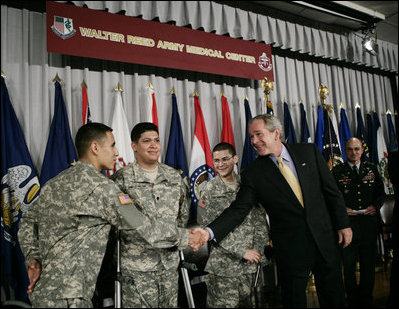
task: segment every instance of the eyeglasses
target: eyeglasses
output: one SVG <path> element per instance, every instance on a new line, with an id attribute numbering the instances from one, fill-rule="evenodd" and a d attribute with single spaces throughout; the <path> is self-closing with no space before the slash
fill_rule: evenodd
<path id="1" fill-rule="evenodd" d="M 217 165 L 221 163 L 225 163 L 227 162 L 235 156 L 230 156 L 232 157 L 224 157 L 220 159 L 214 159 L 214 164 Z"/>

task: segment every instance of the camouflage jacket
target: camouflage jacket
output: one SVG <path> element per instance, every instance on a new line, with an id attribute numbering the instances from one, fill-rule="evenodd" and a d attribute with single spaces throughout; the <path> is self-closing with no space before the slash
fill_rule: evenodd
<path id="1" fill-rule="evenodd" d="M 181 228 L 186 227 L 189 211 L 189 199 L 187 193 L 187 189 L 178 171 L 164 164 L 159 163 L 157 176 L 153 183 L 147 178 L 144 171 L 136 161 L 125 168 L 119 170 L 111 177 L 123 192 L 127 193 L 138 206 L 144 214 L 156 221 L 162 220 L 172 225 L 176 225 Z M 128 275 L 133 271 L 152 271 L 177 268 L 179 263 L 179 255 L 177 249 L 183 249 L 187 247 L 189 240 L 189 234 L 182 234 L 170 248 L 159 249 L 153 247 L 136 232 L 136 231 L 130 230 L 121 232 L 121 269 L 124 275 Z M 170 228 L 166 225 L 159 225 L 160 230 L 154 231 L 155 235 L 161 235 Z"/>
<path id="2" fill-rule="evenodd" d="M 136 209 L 130 199 L 126 199 L 126 195 L 119 190 L 115 183 L 97 171 L 93 165 L 79 161 L 75 166 L 67 169 L 46 183 L 42 189 L 39 197 L 21 219 L 19 234 L 19 241 L 27 263 L 35 258 L 42 263 L 42 273 L 31 296 L 34 305 L 35 300 L 46 299 L 81 298 L 91 299 L 94 292 L 96 281 L 106 248 L 111 225 L 121 228 L 134 228 L 154 246 L 167 247 L 174 243 L 179 231 L 171 228 L 161 235 L 155 235 L 152 230 L 160 230 L 156 226 L 162 223 L 152 221 Z"/>
<path id="3" fill-rule="evenodd" d="M 256 264 L 247 264 L 243 259 L 246 249 L 257 249 L 262 255 L 261 262 L 264 266 L 266 263 L 266 259 L 264 255 L 264 248 L 268 245 L 269 239 L 266 223 L 266 215 L 264 209 L 259 206 L 254 206 L 242 224 L 235 229 L 218 245 L 212 242 L 210 255 L 206 265 L 205 271 L 218 275 L 229 277 L 236 277 L 237 275 L 256 272 Z M 224 209 L 228 207 L 235 199 L 239 186 L 234 190 L 225 184 L 219 175 L 205 184 L 200 190 L 200 195 L 205 204 L 204 221 L 204 225 L 207 225 L 220 215 Z M 240 176 L 236 175 L 237 182 L 240 182 Z"/>
<path id="4" fill-rule="evenodd" d="M 118 211 L 118 207 L 121 203 L 118 197 L 118 193 L 122 194 L 112 182 L 100 173 L 89 163 L 79 162 L 74 166 L 64 171 L 46 183 L 42 189 L 38 199 L 24 215 L 20 223 L 19 238 L 22 250 L 26 258 L 26 263 L 33 259 L 39 260 L 42 264 L 42 273 L 33 293 L 31 299 L 40 298 L 56 299 L 67 298 L 91 298 L 94 292 L 97 277 L 106 248 L 111 225 L 119 226 L 121 221 Z"/>

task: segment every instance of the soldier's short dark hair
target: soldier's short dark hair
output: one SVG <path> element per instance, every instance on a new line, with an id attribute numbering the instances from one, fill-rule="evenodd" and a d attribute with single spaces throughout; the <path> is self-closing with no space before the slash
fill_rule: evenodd
<path id="1" fill-rule="evenodd" d="M 113 129 L 101 123 L 91 122 L 93 123 L 88 123 L 79 128 L 75 138 L 75 144 L 78 155 L 79 158 L 85 155 L 90 146 L 90 145 L 94 140 L 100 143 L 107 137 L 106 132 L 113 132 Z"/>
<path id="2" fill-rule="evenodd" d="M 137 143 L 143 133 L 149 131 L 154 131 L 158 133 L 156 134 L 159 134 L 158 127 L 154 124 L 150 122 L 141 122 L 134 126 L 131 132 L 131 141 Z"/>
<path id="3" fill-rule="evenodd" d="M 212 154 L 217 151 L 219 151 L 228 150 L 231 155 L 234 156 L 236 155 L 236 151 L 234 147 L 229 143 L 225 142 L 221 142 L 214 147 L 212 151 Z"/>

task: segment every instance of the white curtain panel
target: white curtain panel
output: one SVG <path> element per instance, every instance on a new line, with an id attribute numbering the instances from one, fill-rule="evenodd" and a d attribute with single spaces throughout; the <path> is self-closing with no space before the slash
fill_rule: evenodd
<path id="1" fill-rule="evenodd" d="M 221 104 L 221 91 L 225 94 L 229 104 L 237 151 L 241 157 L 245 135 L 244 95 L 248 97 L 253 116 L 265 112 L 264 93 L 259 81 L 144 66 L 46 53 L 46 14 L 13 8 L 1 5 L 1 64 L 12 103 L 24 134 L 36 171 L 40 172 L 54 109 L 54 86 L 52 81 L 57 73 L 62 80 L 62 88 L 73 138 L 82 123 L 81 114 L 81 82 L 86 81 L 92 120 L 110 125 L 115 99 L 114 89 L 118 82 L 125 88 L 122 97 L 130 129 L 144 119 L 142 115 L 146 102 L 146 85 L 150 81 L 154 88 L 158 111 L 160 136 L 163 148 L 161 160 L 165 158 L 169 135 L 172 108 L 170 90 L 175 87 L 177 94 L 177 102 L 181 119 L 187 161 L 190 161 L 192 142 L 195 120 L 193 97 L 194 90 L 198 91 L 211 149 L 220 141 L 222 125 Z M 175 21 L 177 26 L 191 25 L 194 30 L 202 27 L 205 31 L 264 42 L 303 53 L 375 66 L 382 70 L 397 72 L 397 45 L 389 44 L 377 58 L 360 55 L 362 61 L 349 60 L 346 49 L 354 41 L 337 35 L 296 25 L 207 1 L 73 1 L 77 5 L 102 10 L 107 8 L 109 12 L 126 11 L 126 15 L 138 17 L 149 20 L 158 17 L 161 22 Z M 338 122 L 340 104 L 344 104 L 353 135 L 356 128 L 356 117 L 355 104 L 359 102 L 365 119 L 365 112 L 375 111 L 379 114 L 386 140 L 387 134 L 385 112 L 389 109 L 393 112 L 393 105 L 390 81 L 386 74 L 374 74 L 344 67 L 274 55 L 273 60 L 275 81 L 271 99 L 277 117 L 283 122 L 283 100 L 289 105 L 298 140 L 300 129 L 299 99 L 303 101 L 311 135 L 313 140 L 317 108 L 319 101 L 318 87 L 321 82 L 328 86 L 330 93 L 326 102 L 333 105 Z"/>

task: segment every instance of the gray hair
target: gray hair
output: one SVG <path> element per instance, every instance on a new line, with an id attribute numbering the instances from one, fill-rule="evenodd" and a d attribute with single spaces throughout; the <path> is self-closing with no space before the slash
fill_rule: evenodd
<path id="1" fill-rule="evenodd" d="M 282 128 L 282 125 L 278 118 L 273 115 L 267 114 L 262 114 L 254 117 L 249 121 L 248 125 L 250 125 L 256 121 L 261 119 L 264 123 L 266 128 L 269 132 L 273 132 L 277 129 L 279 129 L 280 133 L 280 139 L 284 141 L 284 132 Z"/>

